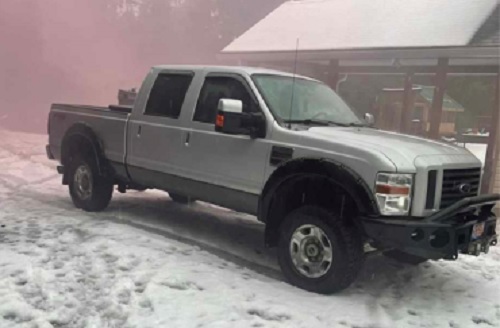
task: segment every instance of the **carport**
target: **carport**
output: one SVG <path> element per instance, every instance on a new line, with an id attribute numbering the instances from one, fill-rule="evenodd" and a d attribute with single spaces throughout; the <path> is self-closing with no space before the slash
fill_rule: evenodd
<path id="1" fill-rule="evenodd" d="M 470 1 L 462 0 L 421 1 L 379 0 L 325 1 L 303 0 L 286 2 L 222 50 L 220 57 L 223 61 L 242 65 L 261 66 L 296 72 L 323 80 L 336 90 L 345 76 L 360 75 L 398 75 L 404 77 L 404 88 L 400 118 L 400 132 L 409 132 L 411 123 L 413 79 L 418 76 L 431 76 L 434 87 L 428 138 L 440 139 L 439 130 L 443 114 L 443 100 L 447 86 L 447 78 L 453 76 L 482 76 L 490 78 L 492 91 L 496 96 L 491 111 L 492 125 L 489 133 L 482 192 L 491 192 L 494 188 L 494 181 L 500 182 L 500 176 L 495 180 L 495 168 L 500 165 L 499 146 L 500 107 L 499 103 L 500 83 L 499 71 L 500 55 L 500 6 L 497 0 Z"/>

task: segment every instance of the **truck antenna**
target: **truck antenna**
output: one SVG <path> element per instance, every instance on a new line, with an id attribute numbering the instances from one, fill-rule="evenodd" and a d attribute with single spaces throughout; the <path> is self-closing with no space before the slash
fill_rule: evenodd
<path id="1" fill-rule="evenodd" d="M 290 112 L 289 119 L 288 128 L 291 129 L 291 124 L 293 107 L 294 103 L 294 95 L 295 91 L 296 77 L 297 72 L 298 56 L 299 45 L 300 39 L 298 38 L 297 37 L 296 44 L 295 56 L 294 65 L 293 79 L 292 86 L 291 101 L 290 108 Z"/>

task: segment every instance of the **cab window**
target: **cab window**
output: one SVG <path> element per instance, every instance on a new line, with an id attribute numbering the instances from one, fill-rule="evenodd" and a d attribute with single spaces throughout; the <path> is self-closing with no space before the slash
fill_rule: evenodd
<path id="1" fill-rule="evenodd" d="M 250 113 L 254 113 L 259 111 L 258 106 L 248 89 L 241 81 L 233 77 L 217 77 L 214 76 L 206 78 L 199 97 L 196 108 L 193 120 L 197 122 L 215 124 L 215 120 L 217 112 L 218 104 L 220 99 L 230 99 L 241 100 L 243 104 L 243 112 Z"/>
<path id="2" fill-rule="evenodd" d="M 186 94 L 193 78 L 192 74 L 167 73 L 165 74 L 159 74 L 152 89 L 146 106 L 145 115 L 160 116 L 177 119 L 179 117 Z"/>

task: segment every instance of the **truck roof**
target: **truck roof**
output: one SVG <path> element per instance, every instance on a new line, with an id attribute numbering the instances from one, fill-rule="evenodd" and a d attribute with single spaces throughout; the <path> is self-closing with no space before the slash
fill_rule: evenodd
<path id="1" fill-rule="evenodd" d="M 153 67 L 153 70 L 180 70 L 203 71 L 214 72 L 235 73 L 246 74 L 250 75 L 257 74 L 267 74 L 284 76 L 293 77 L 294 74 L 286 72 L 264 68 L 255 67 L 237 66 L 228 66 L 206 65 L 158 65 Z M 315 80 L 305 76 L 298 75 L 298 74 L 294 76 L 301 78 L 311 80 Z"/>

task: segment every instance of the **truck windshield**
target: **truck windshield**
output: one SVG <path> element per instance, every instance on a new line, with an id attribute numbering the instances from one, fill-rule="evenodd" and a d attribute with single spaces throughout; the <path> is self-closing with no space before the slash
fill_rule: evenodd
<path id="1" fill-rule="evenodd" d="M 364 125 L 361 121 L 340 97 L 331 89 L 327 86 L 319 82 L 302 78 L 296 78 L 294 84 L 293 77 L 285 76 L 262 74 L 254 74 L 252 78 L 258 89 L 274 116 L 287 123 L 295 123 L 314 124 L 315 122 L 330 123 L 335 125 L 348 126 L 353 126 Z"/>

